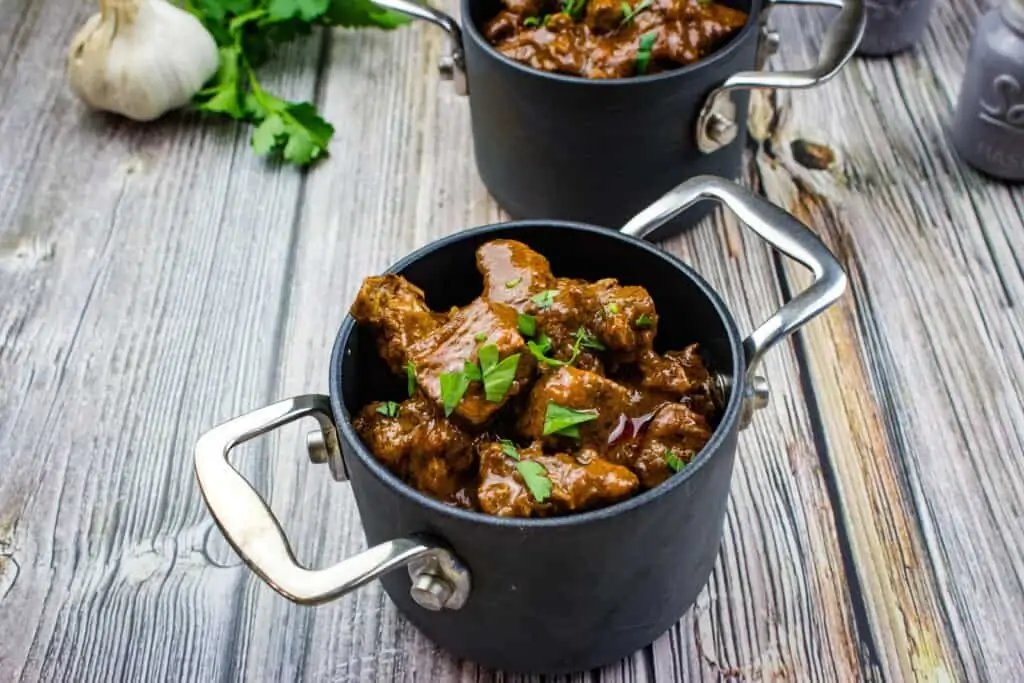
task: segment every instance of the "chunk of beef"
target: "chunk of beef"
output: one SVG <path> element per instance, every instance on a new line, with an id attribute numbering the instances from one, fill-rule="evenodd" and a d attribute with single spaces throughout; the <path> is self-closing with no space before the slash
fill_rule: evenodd
<path id="1" fill-rule="evenodd" d="M 712 387 L 712 379 L 701 357 L 698 344 L 692 344 L 679 351 L 670 351 L 661 356 L 652 350 L 648 350 L 640 354 L 638 366 L 642 375 L 641 387 L 645 389 L 661 391 L 676 399 L 695 394 L 710 394 Z"/>
<path id="2" fill-rule="evenodd" d="M 391 471 L 419 490 L 446 501 L 457 503 L 457 495 L 465 485 L 465 475 L 470 474 L 474 461 L 473 439 L 446 418 L 421 394 L 397 405 L 381 402 L 373 402 L 364 407 L 354 421 L 355 430 L 372 454 Z"/>
<path id="3" fill-rule="evenodd" d="M 580 443 L 585 446 L 591 445 L 602 451 L 607 443 L 608 437 L 619 422 L 619 417 L 629 411 L 632 400 L 629 391 L 624 387 L 598 374 L 570 366 L 564 366 L 546 374 L 534 384 L 517 425 L 518 431 L 526 438 L 543 440 L 544 444 L 554 447 L 560 444 L 572 443 L 572 438 L 562 433 L 544 434 L 547 421 L 550 427 L 556 427 L 554 419 L 565 410 L 576 413 L 592 413 L 595 417 L 591 420 L 579 423 L 574 431 L 578 430 Z"/>
<path id="4" fill-rule="evenodd" d="M 589 0 L 586 7 L 585 22 L 595 33 L 608 33 L 618 28 L 623 18 L 622 0 Z"/>
<path id="5" fill-rule="evenodd" d="M 645 488 L 657 487 L 674 473 L 673 465 L 684 465 L 690 462 L 711 438 L 712 430 L 704 417 L 684 404 L 669 403 L 663 405 L 656 411 L 640 437 L 610 450 L 607 455 L 610 461 L 627 467 L 637 475 Z"/>
<path id="6" fill-rule="evenodd" d="M 551 486 L 550 496 L 541 502 L 531 493 L 516 460 L 505 453 L 501 444 L 490 442 L 479 446 L 480 474 L 477 496 L 481 509 L 488 514 L 507 517 L 532 517 L 591 509 L 616 502 L 630 496 L 639 486 L 639 479 L 626 468 L 595 458 L 583 463 L 564 453 L 545 455 L 538 442 L 518 451 L 521 462 L 539 462 Z"/>
<path id="7" fill-rule="evenodd" d="M 426 303 L 423 290 L 399 275 L 388 274 L 383 276 L 373 276 L 365 279 L 350 310 L 351 315 L 358 323 L 369 326 L 375 333 L 379 353 L 395 373 L 402 373 L 408 358 L 408 348 L 440 325 L 446 316 L 431 311 Z"/>
<path id="8" fill-rule="evenodd" d="M 512 397 L 519 393 L 528 383 L 533 373 L 534 361 L 518 331 L 516 311 L 503 304 L 478 298 L 466 306 L 452 311 L 445 323 L 409 348 L 408 355 L 413 364 L 418 387 L 439 406 L 445 406 L 440 377 L 447 373 L 463 373 L 467 362 L 479 364 L 478 349 L 491 344 L 497 347 L 499 362 L 518 353 L 515 376 L 507 391 L 499 398 L 488 399 L 483 381 L 476 380 L 471 382 L 463 397 L 455 407 L 453 415 L 467 424 L 476 427 L 482 426 Z"/>
<path id="9" fill-rule="evenodd" d="M 551 272 L 548 260 L 542 255 L 520 242 L 506 239 L 496 239 L 483 244 L 476 252 L 477 267 L 484 280 L 484 298 L 491 301 L 505 303 L 521 311 L 532 294 L 551 288 L 555 280 Z"/>

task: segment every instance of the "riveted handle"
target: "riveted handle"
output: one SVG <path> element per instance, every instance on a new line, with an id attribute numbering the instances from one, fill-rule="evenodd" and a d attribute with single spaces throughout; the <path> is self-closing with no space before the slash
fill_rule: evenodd
<path id="1" fill-rule="evenodd" d="M 756 374 L 757 367 L 766 352 L 836 302 L 847 288 L 847 277 L 839 262 L 828 248 L 815 234 L 792 215 L 740 185 L 715 176 L 696 176 L 681 183 L 631 219 L 620 231 L 641 239 L 698 201 L 709 199 L 723 203 L 747 226 L 773 247 L 811 270 L 815 278 L 810 286 L 785 303 L 779 310 L 753 331 L 745 340 L 747 407 L 741 420 L 741 426 L 746 426 L 753 412 L 766 404 L 768 391 L 765 380 Z"/>
<path id="2" fill-rule="evenodd" d="M 778 46 L 778 35 L 766 29 L 766 22 L 772 8 L 779 5 L 823 6 L 841 9 L 826 30 L 815 65 L 809 69 L 789 71 L 746 71 L 733 74 L 708 95 L 698 118 L 696 134 L 698 148 L 704 153 L 711 153 L 731 143 L 738 133 L 736 105 L 731 96 L 735 90 L 762 88 L 785 89 L 801 89 L 816 86 L 828 81 L 853 57 L 862 39 L 866 24 L 865 0 L 773 0 L 765 8 L 760 18 L 761 42 L 757 61 L 759 66 Z"/>
<path id="3" fill-rule="evenodd" d="M 330 462 L 336 478 L 345 479 L 344 467 L 327 395 L 305 395 L 284 400 L 233 419 L 210 430 L 201 436 L 195 448 L 195 471 L 204 500 L 225 538 L 246 564 L 272 588 L 285 597 L 299 604 L 319 604 L 337 598 L 395 569 L 408 566 L 413 582 L 411 595 L 421 606 L 433 610 L 462 608 L 470 592 L 469 573 L 445 546 L 427 537 L 415 535 L 381 543 L 325 569 L 310 570 L 298 564 L 282 527 L 262 497 L 228 461 L 230 449 L 257 436 L 304 417 L 314 417 L 320 425 L 320 431 L 307 440 L 313 462 Z"/>
<path id="4" fill-rule="evenodd" d="M 453 80 L 457 94 L 468 95 L 468 85 L 465 68 L 464 49 L 461 29 L 457 21 L 449 15 L 439 10 L 407 0 L 370 0 L 376 5 L 408 16 L 412 18 L 426 21 L 440 27 L 449 35 L 449 52 L 440 59 L 439 70 L 443 77 Z"/>

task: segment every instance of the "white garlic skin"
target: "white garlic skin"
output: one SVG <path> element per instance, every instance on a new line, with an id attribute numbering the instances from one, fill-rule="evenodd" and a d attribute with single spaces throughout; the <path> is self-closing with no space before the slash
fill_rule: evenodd
<path id="1" fill-rule="evenodd" d="M 194 16 L 162 0 L 100 0 L 101 12 L 91 17 L 73 38 L 67 57 L 67 79 L 71 91 L 90 108 L 113 112 L 137 121 L 151 121 L 174 109 L 187 105 L 192 98 L 217 71 L 219 59 L 216 41 Z"/>

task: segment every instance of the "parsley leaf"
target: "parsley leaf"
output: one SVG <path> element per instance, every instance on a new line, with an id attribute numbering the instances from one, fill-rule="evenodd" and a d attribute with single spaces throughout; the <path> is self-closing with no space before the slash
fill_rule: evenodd
<path id="1" fill-rule="evenodd" d="M 471 380 L 482 381 L 482 374 L 479 365 L 465 360 L 463 373 Z"/>
<path id="2" fill-rule="evenodd" d="M 535 461 L 529 460 L 517 462 L 516 466 L 530 492 L 537 501 L 541 503 L 545 501 L 550 497 L 552 489 L 552 484 L 543 465 Z"/>
<path id="3" fill-rule="evenodd" d="M 478 356 L 486 400 L 497 403 L 504 398 L 516 376 L 520 354 L 512 354 L 499 362 L 499 351 L 496 345 L 490 344 L 479 348 Z"/>
<path id="4" fill-rule="evenodd" d="M 603 351 L 608 349 L 595 336 L 591 334 L 584 328 L 580 327 L 576 333 L 576 343 L 574 346 L 574 361 L 579 346 L 590 349 Z"/>
<path id="5" fill-rule="evenodd" d="M 598 411 L 594 409 L 582 411 L 571 409 L 549 401 L 547 406 L 542 435 L 559 434 L 579 439 L 579 432 L 578 425 L 598 419 Z"/>
<path id="6" fill-rule="evenodd" d="M 517 318 L 518 328 L 521 333 L 522 334 L 527 337 L 532 337 L 536 334 L 537 326 L 537 321 L 535 317 L 527 314 L 520 313 Z"/>
<path id="7" fill-rule="evenodd" d="M 684 467 L 685 463 L 677 456 L 674 453 L 670 448 L 665 453 L 665 460 L 669 467 L 675 472 L 679 472 Z"/>
<path id="8" fill-rule="evenodd" d="M 399 406 L 396 402 L 388 401 L 377 406 L 376 411 L 377 412 L 387 417 L 392 418 L 397 417 L 399 410 Z"/>
<path id="9" fill-rule="evenodd" d="M 415 366 L 411 361 L 407 361 L 405 367 L 407 378 L 407 390 L 409 397 L 413 396 L 415 392 L 417 382 L 415 374 Z"/>
<path id="10" fill-rule="evenodd" d="M 629 22 L 638 14 L 652 5 L 652 0 L 641 0 L 635 7 L 631 7 L 627 2 L 622 2 L 621 7 L 623 14 L 623 18 L 620 23 L 620 26 L 623 26 Z"/>
<path id="11" fill-rule="evenodd" d="M 496 345 L 492 344 L 481 346 L 478 350 L 478 358 L 483 377 L 485 380 L 487 375 L 497 363 L 499 358 L 499 351 Z"/>
<path id="12" fill-rule="evenodd" d="M 531 340 L 527 342 L 528 349 L 535 358 L 540 362 L 556 367 L 566 365 L 566 362 L 546 356 L 547 352 L 551 349 L 552 343 L 549 337 L 543 333 L 538 336 L 536 341 Z"/>
<path id="13" fill-rule="evenodd" d="M 651 31 L 642 35 L 640 39 L 636 60 L 636 74 L 645 74 L 651 57 L 651 50 L 658 37 L 657 31 Z"/>
<path id="14" fill-rule="evenodd" d="M 512 441 L 506 439 L 502 439 L 499 441 L 502 450 L 505 455 L 515 460 L 520 460 L 520 456 L 517 448 Z"/>
<path id="15" fill-rule="evenodd" d="M 534 16 L 535 17 L 527 17 L 523 22 L 524 27 L 537 27 L 542 24 L 542 20 L 538 17 Z"/>
<path id="16" fill-rule="evenodd" d="M 615 314 L 619 312 L 619 307 L 616 303 L 612 302 L 605 306 L 605 311 L 609 314 Z"/>
<path id="17" fill-rule="evenodd" d="M 505 287 L 511 289 L 515 287 L 522 282 L 522 277 L 517 277 L 517 278 L 510 280 L 505 283 Z"/>
<path id="18" fill-rule="evenodd" d="M 539 308 L 544 309 L 551 307 L 553 305 L 555 296 L 558 292 L 558 290 L 545 290 L 530 298 L 530 300 L 538 306 Z"/>
<path id="19" fill-rule="evenodd" d="M 477 333 L 474 337 L 475 340 L 479 342 L 485 341 L 487 339 L 487 335 L 484 333 Z"/>
<path id="20" fill-rule="evenodd" d="M 650 328 L 653 324 L 653 319 L 647 314 L 642 314 L 634 321 L 634 326 L 639 329 Z"/>
<path id="21" fill-rule="evenodd" d="M 442 373 L 440 376 L 440 384 L 442 400 L 444 408 L 444 413 L 446 417 L 450 415 L 461 400 L 467 389 L 470 383 L 470 378 L 463 372 L 458 372 L 454 373 Z"/>
<path id="22" fill-rule="evenodd" d="M 198 111 L 249 122 L 256 126 L 250 142 L 255 153 L 299 166 L 306 166 L 325 156 L 335 131 L 333 126 L 319 115 L 314 105 L 307 102 L 288 102 L 262 89 L 254 70 L 270 58 L 276 46 L 310 34 L 315 26 L 374 27 L 387 30 L 396 28 L 412 20 L 407 16 L 384 9 L 369 0 L 186 0 L 185 8 L 200 20 L 218 43 L 219 72 L 192 100 Z"/>

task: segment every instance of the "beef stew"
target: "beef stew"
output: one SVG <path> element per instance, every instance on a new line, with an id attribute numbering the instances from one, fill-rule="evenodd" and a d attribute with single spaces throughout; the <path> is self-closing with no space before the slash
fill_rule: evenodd
<path id="1" fill-rule="evenodd" d="M 695 344 L 662 354 L 654 349 L 659 317 L 653 300 L 643 287 L 622 284 L 611 278 L 590 281 L 555 276 L 546 258 L 519 241 L 495 238 L 476 249 L 477 268 L 484 280 L 481 296 L 445 312 L 431 311 L 423 291 L 399 275 L 366 277 L 350 311 L 354 319 L 374 332 L 378 353 L 393 373 L 406 379 L 405 400 L 374 400 L 363 407 L 353 421 L 356 432 L 375 458 L 412 487 L 447 504 L 503 517 L 542 517 L 563 515 L 610 505 L 661 484 L 691 461 L 711 437 L 717 417 L 714 384 Z"/>
<path id="2" fill-rule="evenodd" d="M 713 0 L 523 0 L 503 0 L 503 8 L 483 26 L 483 35 L 489 43 L 505 56 L 539 70 L 593 79 L 626 78 L 676 69 L 703 59 L 740 31 L 748 20 L 748 13 Z"/>

